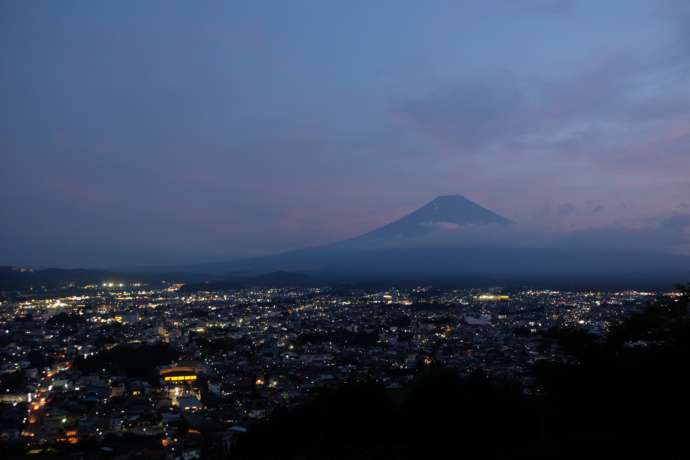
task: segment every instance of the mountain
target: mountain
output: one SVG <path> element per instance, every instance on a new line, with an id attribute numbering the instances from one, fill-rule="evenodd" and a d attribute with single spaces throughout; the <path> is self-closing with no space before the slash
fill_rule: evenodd
<path id="1" fill-rule="evenodd" d="M 264 273 L 279 271 L 298 272 L 318 279 L 344 282 L 438 284 L 473 286 L 509 284 L 526 284 L 550 287 L 668 287 L 673 283 L 690 279 L 690 257 L 668 251 L 665 241 L 676 241 L 667 234 L 635 229 L 618 228 L 564 231 L 548 231 L 516 223 L 459 195 L 438 197 L 415 211 L 388 224 L 356 237 L 327 245 L 223 263 L 201 265 L 189 268 L 193 272 L 210 274 L 218 279 L 248 278 Z"/>
<path id="2" fill-rule="evenodd" d="M 322 246 L 230 262 L 199 265 L 192 268 L 196 273 L 226 274 L 230 280 L 239 276 L 248 277 L 272 271 L 291 271 L 321 275 L 336 274 L 355 271 L 366 272 L 369 267 L 379 272 L 386 272 L 385 268 L 380 266 L 382 261 L 399 259 L 400 251 L 404 253 L 413 248 L 424 247 L 429 245 L 436 246 L 446 238 L 457 238 L 466 233 L 481 232 L 491 229 L 505 231 L 512 226 L 512 221 L 489 210 L 460 195 L 449 195 L 438 197 L 415 211 L 379 228 L 353 238 Z M 404 261 L 401 266 L 396 266 L 394 272 L 406 266 Z"/>
<path id="3" fill-rule="evenodd" d="M 481 226 L 493 224 L 500 225 L 508 225 L 514 222 L 475 203 L 460 195 L 448 195 L 438 197 L 419 209 L 393 222 L 358 237 L 349 241 L 381 241 L 422 236 L 440 230 L 454 230 L 470 226 Z"/>

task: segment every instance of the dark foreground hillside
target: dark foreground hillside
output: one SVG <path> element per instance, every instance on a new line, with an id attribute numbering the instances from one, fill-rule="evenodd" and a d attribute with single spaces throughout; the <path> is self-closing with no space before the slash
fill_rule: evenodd
<path id="1" fill-rule="evenodd" d="M 614 327 L 603 340 L 582 331 L 554 331 L 543 339 L 558 341 L 567 358 L 559 363 L 540 363 L 534 367 L 536 385 L 531 393 L 515 383 L 490 381 L 479 374 L 463 380 L 450 370 L 431 366 L 421 371 L 409 388 L 391 391 L 375 383 L 353 384 L 321 395 L 306 405 L 277 414 L 268 421 L 255 427 L 239 441 L 233 452 L 233 458 L 254 459 L 380 459 L 403 458 L 516 458 L 685 458 L 687 446 L 687 419 L 690 407 L 690 321 L 688 317 L 688 288 L 683 297 L 660 301 Z"/>

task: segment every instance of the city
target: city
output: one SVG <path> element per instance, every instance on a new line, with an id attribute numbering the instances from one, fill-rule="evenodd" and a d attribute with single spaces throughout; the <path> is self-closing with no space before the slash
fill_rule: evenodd
<path id="1" fill-rule="evenodd" d="M 430 287 L 378 290 L 350 288 L 246 288 L 223 292 L 187 291 L 182 283 L 152 289 L 141 283 L 124 284 L 116 281 L 80 287 L 78 294 L 61 297 L 59 291 L 23 294 L 1 301 L 1 312 L 2 443 L 26 448 L 26 454 L 78 451 L 76 444 L 116 451 L 120 455 L 145 448 L 173 459 L 199 458 L 210 449 L 229 455 L 236 438 L 279 408 L 299 405 L 322 389 L 359 381 L 378 381 L 391 391 L 407 386 L 420 368 L 436 362 L 468 376 L 478 371 L 495 379 L 520 380 L 526 393 L 539 392 L 530 369 L 540 360 L 563 360 L 556 342 L 547 338 L 551 329 L 584 329 L 599 335 L 655 298 L 680 296 L 678 292 L 572 292 L 525 289 L 446 290 Z"/>

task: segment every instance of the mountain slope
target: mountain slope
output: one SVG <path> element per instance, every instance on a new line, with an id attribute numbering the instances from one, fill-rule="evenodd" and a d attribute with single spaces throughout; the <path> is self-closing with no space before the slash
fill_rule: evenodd
<path id="1" fill-rule="evenodd" d="M 237 276 L 249 276 L 270 271 L 295 271 L 303 273 L 317 271 L 329 271 L 338 272 L 344 269 L 349 271 L 362 256 L 370 257 L 375 252 L 385 251 L 387 253 L 396 248 L 422 244 L 426 241 L 433 241 L 436 235 L 446 236 L 450 233 L 459 239 L 464 233 L 455 230 L 466 230 L 470 231 L 483 228 L 496 227 L 501 229 L 509 227 L 513 222 L 459 195 L 438 196 L 426 205 L 399 219 L 384 226 L 359 236 L 327 245 L 231 262 L 200 265 L 192 269 L 199 273 L 222 274 Z"/>
<path id="2" fill-rule="evenodd" d="M 407 215 L 391 223 L 372 231 L 351 240 L 385 240 L 420 236 L 439 230 L 450 230 L 470 226 L 477 226 L 493 224 L 500 225 L 512 224 L 510 220 L 491 211 L 475 203 L 460 195 L 438 196 L 426 205 Z"/>

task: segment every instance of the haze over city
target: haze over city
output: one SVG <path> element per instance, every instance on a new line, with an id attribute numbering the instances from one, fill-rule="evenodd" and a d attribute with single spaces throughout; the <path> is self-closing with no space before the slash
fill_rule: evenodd
<path id="1" fill-rule="evenodd" d="M 670 253 L 687 255 L 690 218 L 690 9 L 684 1 L 493 1 L 481 2 L 128 2 L 1 2 L 0 11 L 0 156 L 0 255 L 4 264 L 15 265 L 100 268 L 207 263 L 332 243 L 363 234 L 406 215 L 440 195 L 462 195 L 515 222 L 548 232 L 596 231 L 636 233 L 636 244 L 670 242 Z"/>

